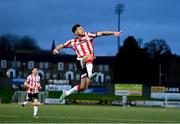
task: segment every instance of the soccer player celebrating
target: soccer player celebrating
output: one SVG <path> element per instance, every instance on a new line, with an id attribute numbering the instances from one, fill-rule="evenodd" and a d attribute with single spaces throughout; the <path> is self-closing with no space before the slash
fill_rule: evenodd
<path id="1" fill-rule="evenodd" d="M 40 118 L 37 116 L 38 108 L 38 93 L 41 88 L 40 81 L 40 76 L 38 76 L 37 71 L 38 73 L 38 69 L 37 68 L 33 68 L 32 70 L 32 74 L 28 75 L 27 79 L 24 84 L 27 89 L 26 92 L 26 100 L 28 100 L 24 102 L 22 106 L 25 106 L 26 105 L 33 100 L 34 100 L 34 104 L 33 102 L 34 108 L 34 116 L 32 117 L 36 118 Z"/>
<path id="2" fill-rule="evenodd" d="M 60 102 L 67 96 L 75 92 L 79 92 L 88 88 L 89 84 L 97 75 L 97 73 L 92 73 L 93 67 L 93 61 L 96 57 L 95 58 L 94 52 L 93 39 L 97 37 L 104 36 L 112 35 L 116 36 L 120 36 L 121 34 L 121 32 L 105 31 L 93 33 L 88 32 L 84 32 L 84 31 L 83 27 L 79 24 L 77 24 L 72 27 L 72 31 L 76 36 L 76 38 L 68 40 L 68 41 L 63 44 L 58 45 L 53 51 L 53 54 L 58 54 L 61 49 L 66 48 L 71 48 L 76 52 L 77 56 L 77 68 L 81 70 L 81 83 L 78 85 L 77 85 L 68 91 L 63 91 L 63 92 L 60 98 Z"/>

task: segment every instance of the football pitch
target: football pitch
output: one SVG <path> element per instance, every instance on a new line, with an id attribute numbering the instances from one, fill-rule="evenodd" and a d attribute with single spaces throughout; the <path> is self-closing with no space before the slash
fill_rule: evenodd
<path id="1" fill-rule="evenodd" d="M 180 109 L 176 108 L 170 108 L 148 107 L 128 107 L 124 108 L 120 106 L 100 105 L 41 105 L 39 108 L 39 114 L 40 118 L 38 119 L 33 118 L 32 113 L 33 115 L 33 106 L 29 106 L 23 107 L 21 105 L 15 104 L 0 104 L 0 123 L 180 123 Z"/>

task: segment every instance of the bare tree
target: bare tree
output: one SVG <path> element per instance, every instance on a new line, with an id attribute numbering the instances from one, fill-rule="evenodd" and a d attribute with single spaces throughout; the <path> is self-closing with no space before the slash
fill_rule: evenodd
<path id="1" fill-rule="evenodd" d="M 12 51 L 14 51 L 15 48 L 14 47 L 15 43 L 19 40 L 19 37 L 17 35 L 11 34 L 7 34 L 0 36 L 0 47 L 1 53 L 6 53 Z"/>
<path id="2" fill-rule="evenodd" d="M 149 53 L 151 57 L 159 56 L 165 54 L 171 54 L 171 50 L 169 46 L 166 42 L 165 40 L 161 39 L 153 39 L 153 40 L 147 43 L 145 43 L 144 47 L 147 53 Z"/>
<path id="3" fill-rule="evenodd" d="M 39 46 L 38 46 L 36 41 L 32 38 L 28 36 L 25 36 L 21 38 L 16 42 L 15 46 L 16 48 L 16 50 L 20 50 L 33 51 L 37 51 L 41 50 Z"/>
<path id="4" fill-rule="evenodd" d="M 37 45 L 37 41 L 34 39 L 28 36 L 26 36 L 20 37 L 14 34 L 5 34 L 1 36 L 0 37 L 0 54 L 5 54 L 9 52 L 25 51 L 41 51 L 41 48 Z"/>

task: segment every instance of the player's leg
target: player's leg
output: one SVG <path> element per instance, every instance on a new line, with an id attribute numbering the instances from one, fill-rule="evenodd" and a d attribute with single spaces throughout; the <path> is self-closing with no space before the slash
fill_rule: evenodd
<path id="1" fill-rule="evenodd" d="M 91 75 L 92 75 L 93 65 L 93 56 L 92 55 L 88 55 L 88 56 L 83 57 L 83 63 L 85 63 L 87 69 L 88 75 L 89 79 Z"/>
<path id="2" fill-rule="evenodd" d="M 83 77 L 85 78 L 81 79 L 80 90 L 81 91 L 86 90 L 91 82 L 91 80 L 87 77 Z"/>
<path id="3" fill-rule="evenodd" d="M 34 114 L 33 114 L 35 118 L 39 118 L 37 115 L 39 106 L 38 101 L 38 93 L 35 93 L 34 96 L 34 104 L 33 102 L 34 108 Z"/>
<path id="4" fill-rule="evenodd" d="M 64 90 L 60 98 L 60 102 L 62 102 L 65 98 L 66 97 L 70 95 L 71 94 L 79 92 L 85 88 L 87 86 L 84 84 L 85 80 L 84 78 L 81 78 L 81 83 L 75 86 L 71 89 L 67 91 Z"/>
<path id="5" fill-rule="evenodd" d="M 81 81 L 80 84 L 77 85 L 68 91 L 67 92 L 66 94 L 69 95 L 73 93 L 79 92 L 85 88 L 86 86 L 85 81 L 85 77 L 83 77 L 82 79 L 81 77 Z"/>
<path id="6" fill-rule="evenodd" d="M 86 86 L 85 82 L 87 77 L 87 72 L 86 68 L 81 68 L 82 66 L 80 64 L 81 61 L 78 61 L 77 66 L 77 67 L 81 72 L 81 81 L 79 85 L 77 85 L 68 91 L 67 92 L 66 94 L 69 95 L 75 92 L 79 92 L 85 88 Z"/>
<path id="7" fill-rule="evenodd" d="M 93 55 L 86 55 L 88 56 L 84 56 L 82 60 L 83 68 L 85 64 L 86 68 L 87 68 L 88 77 L 91 79 L 94 79 L 97 75 L 96 71 L 95 73 L 92 73 L 93 67 L 93 58 L 94 60 Z"/>
<path id="8" fill-rule="evenodd" d="M 88 75 L 87 74 L 87 70 L 88 69 L 84 68 L 83 69 L 82 60 L 83 59 L 78 60 L 76 64 L 78 69 L 81 71 L 81 80 L 80 84 L 75 86 L 71 89 L 68 91 L 66 91 L 64 90 L 60 98 L 60 102 L 61 102 L 66 98 L 64 97 L 68 96 L 73 93 L 80 92 L 82 90 L 86 89 L 86 80 Z"/>
<path id="9" fill-rule="evenodd" d="M 32 100 L 32 96 L 31 93 L 26 93 L 26 101 L 24 101 L 22 105 L 23 107 L 29 105 Z"/>
<path id="10" fill-rule="evenodd" d="M 86 86 L 85 89 L 87 89 L 91 81 L 89 78 L 86 78 L 86 82 L 85 80 L 86 84 L 85 82 Z"/>
<path id="11" fill-rule="evenodd" d="M 82 69 L 86 67 L 86 61 L 88 58 L 88 56 L 85 56 L 81 59 L 83 60 L 80 60 L 81 67 Z"/>
<path id="12" fill-rule="evenodd" d="M 81 90 L 86 90 L 88 87 L 91 81 L 88 77 L 88 75 L 87 68 L 80 69 L 81 71 L 81 80 L 80 84 L 74 87 L 75 89 L 76 90 L 71 90 L 67 91 L 67 95 L 69 95 L 73 93 L 73 91 L 78 92 L 83 91 Z"/>

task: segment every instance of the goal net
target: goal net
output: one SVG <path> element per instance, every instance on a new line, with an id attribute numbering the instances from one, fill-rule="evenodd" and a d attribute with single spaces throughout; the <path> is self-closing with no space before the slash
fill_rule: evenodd
<path id="1" fill-rule="evenodd" d="M 19 104 L 24 102 L 25 100 L 26 102 L 26 92 L 24 91 L 15 91 L 14 96 L 13 94 L 12 101 L 10 102 L 15 103 L 19 103 Z M 38 99 L 40 103 L 44 103 L 45 102 L 45 98 L 48 98 L 48 92 L 42 91 L 38 93 Z"/>

